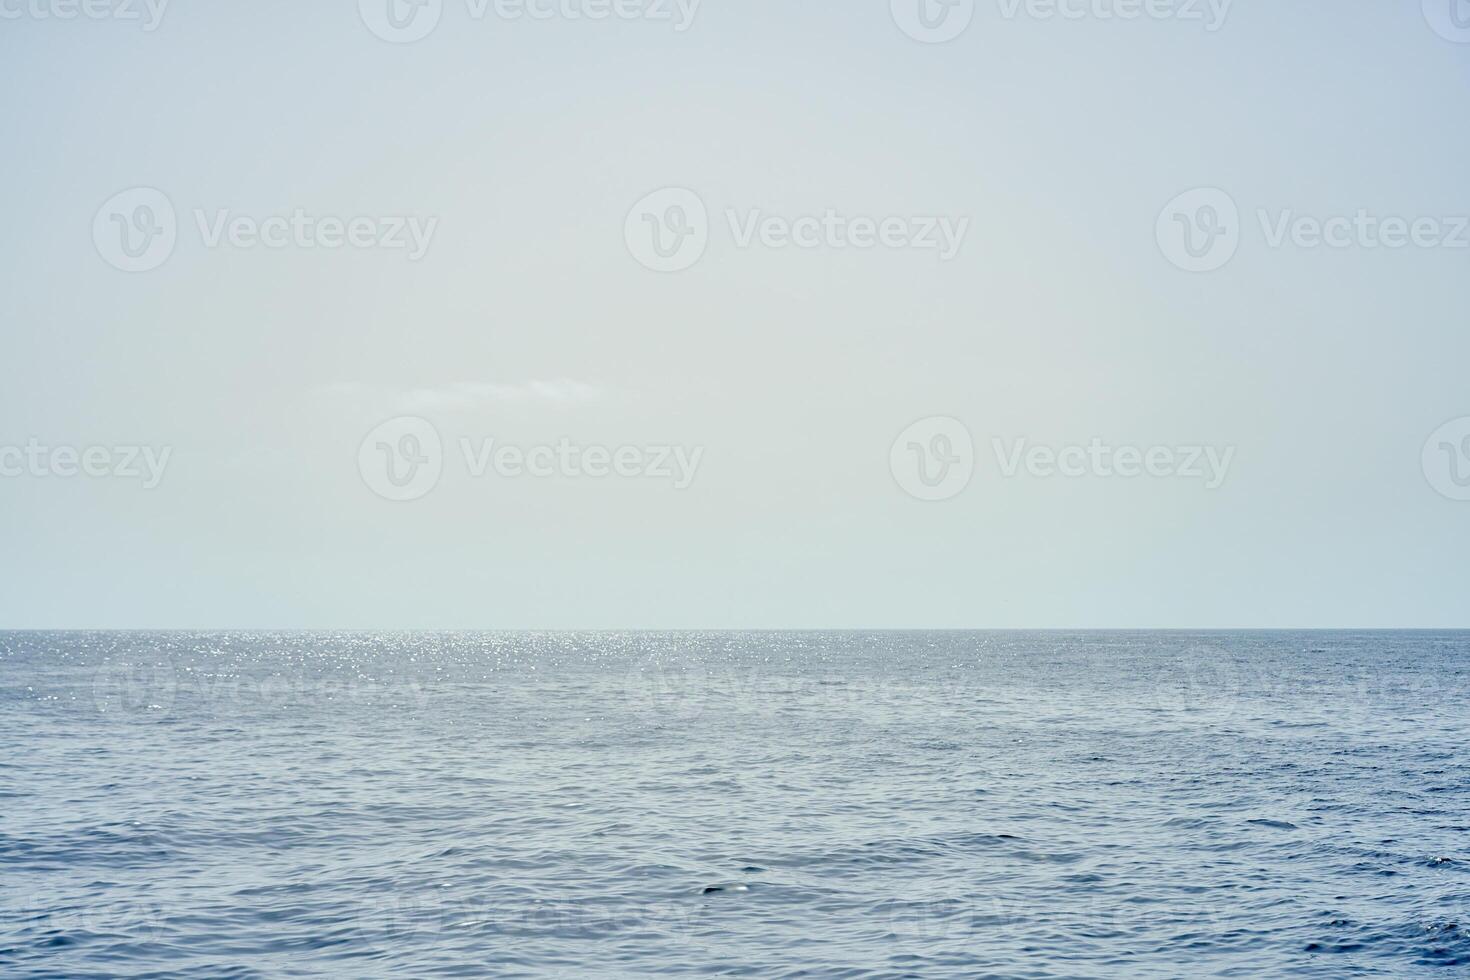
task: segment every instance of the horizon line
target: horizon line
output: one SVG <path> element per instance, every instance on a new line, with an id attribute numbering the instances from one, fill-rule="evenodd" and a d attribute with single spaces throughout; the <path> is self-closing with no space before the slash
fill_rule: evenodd
<path id="1" fill-rule="evenodd" d="M 45 626 L 19 627 L 0 626 L 0 635 L 11 633 L 286 633 L 312 634 L 317 633 L 486 634 L 685 633 L 1088 633 L 1196 633 L 1343 632 L 1366 633 L 1420 632 L 1470 632 L 1470 626 L 1055 626 L 875 627 L 516 627 L 344 627 L 180 626 L 158 627 Z"/>

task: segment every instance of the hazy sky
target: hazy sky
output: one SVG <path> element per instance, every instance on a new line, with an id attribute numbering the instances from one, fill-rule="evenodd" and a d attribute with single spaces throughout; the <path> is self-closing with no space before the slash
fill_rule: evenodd
<path id="1" fill-rule="evenodd" d="M 388 0 L 169 4 L 155 26 L 143 1 L 87 0 L 94 17 L 53 18 L 66 0 L 0 0 L 5 285 L 0 298 L 0 627 L 553 627 L 1466 626 L 1470 509 L 1456 479 L 1470 475 L 1470 428 L 1439 427 L 1470 415 L 1469 230 L 1470 3 L 1325 1 L 1070 0 L 1068 17 L 1004 0 L 917 11 L 915 1 L 535 0 L 534 7 L 445 0 L 441 9 Z M 1100 452 L 1168 447 L 1151 474 L 1120 478 Z M 592 448 L 644 475 L 591 477 L 555 454 Z M 960 434 L 973 440 L 973 478 L 926 487 L 904 465 L 971 467 Z M 1085 468 L 1072 477 L 1009 459 L 1039 444 Z M 525 452 L 550 477 L 500 472 L 489 439 Z M 421 450 L 431 487 L 383 483 L 383 472 Z M 1336 247 L 1319 243 L 1301 217 L 1335 223 Z M 1390 217 L 1418 231 L 1398 248 Z"/>

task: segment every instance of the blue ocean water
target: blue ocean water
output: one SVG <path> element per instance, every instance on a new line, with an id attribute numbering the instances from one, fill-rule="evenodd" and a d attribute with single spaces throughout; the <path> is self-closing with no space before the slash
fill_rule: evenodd
<path id="1" fill-rule="evenodd" d="M 696 975 L 886 977 L 1456 976 L 1470 973 L 1469 633 L 902 633 L 641 634 L 0 633 L 0 977 L 573 976 Z"/>

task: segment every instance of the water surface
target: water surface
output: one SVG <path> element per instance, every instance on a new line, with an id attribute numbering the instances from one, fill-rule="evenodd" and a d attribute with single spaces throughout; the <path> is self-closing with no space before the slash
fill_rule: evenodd
<path id="1" fill-rule="evenodd" d="M 552 976 L 738 975 L 888 977 L 1457 976 L 1470 969 L 1470 771 L 1466 764 L 1469 633 L 862 633 L 500 634 L 0 633 L 0 976 Z"/>

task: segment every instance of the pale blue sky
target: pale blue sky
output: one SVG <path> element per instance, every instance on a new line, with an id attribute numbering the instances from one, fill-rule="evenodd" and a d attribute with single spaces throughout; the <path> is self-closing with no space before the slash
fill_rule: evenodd
<path id="1" fill-rule="evenodd" d="M 424 41 L 397 46 L 370 34 L 354 1 L 170 5 L 155 32 L 121 21 L 0 20 L 6 287 L 0 294 L 0 444 L 172 446 L 163 482 L 24 476 L 0 478 L 0 627 L 562 627 L 1465 626 L 1470 506 L 1435 492 L 1420 465 L 1424 440 L 1445 421 L 1470 415 L 1469 249 L 1269 248 L 1254 214 L 1470 215 L 1470 46 L 1441 38 L 1414 2 L 1238 0 L 1218 32 L 1187 22 L 1005 19 L 1001 0 L 980 1 L 970 28 L 948 44 L 921 44 L 898 30 L 886 0 L 807 3 L 703 0 L 688 31 L 658 21 L 473 20 L 459 0 Z M 684 492 L 648 480 L 470 478 L 455 458 L 427 498 L 390 504 L 365 486 L 356 462 L 362 436 L 409 405 L 455 439 L 702 446 L 699 478 Z M 1002 478 L 989 451 L 992 438 L 1069 445 L 1097 436 L 1118 444 L 1235 446 L 1230 478 L 1213 492 L 1183 480 Z M 971 223 L 960 255 L 946 263 L 927 251 L 737 248 L 723 213 L 816 214 L 830 208 L 852 216 L 965 216 Z M 416 263 L 398 251 L 205 248 L 193 210 L 266 216 L 300 209 L 315 215 L 437 216 L 432 248 Z M 942 414 L 965 422 L 981 456 L 968 489 L 941 504 L 912 500 L 889 473 L 889 444 L 912 421 Z M 642 196 L 670 185 L 695 190 L 712 215 L 709 250 L 693 269 L 664 275 L 641 268 L 624 244 L 624 218 Z M 1239 254 L 1218 272 L 1187 274 L 1160 253 L 1154 225 L 1166 201 L 1197 186 L 1226 189 L 1243 215 Z M 163 189 L 179 213 L 179 246 L 158 270 L 128 274 L 108 266 L 91 239 L 102 202 L 135 185 Z"/>

